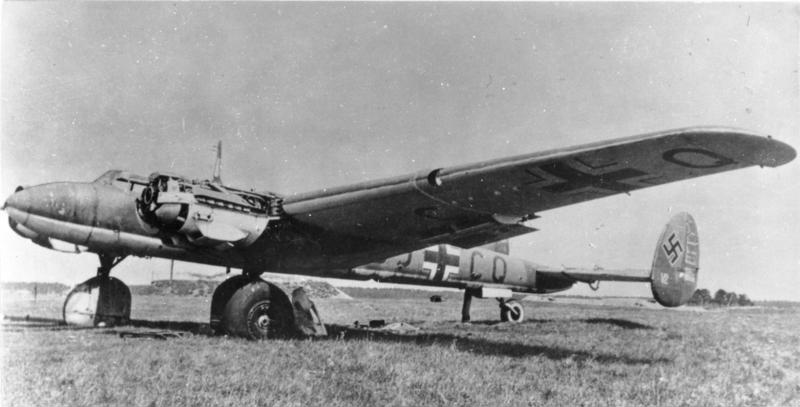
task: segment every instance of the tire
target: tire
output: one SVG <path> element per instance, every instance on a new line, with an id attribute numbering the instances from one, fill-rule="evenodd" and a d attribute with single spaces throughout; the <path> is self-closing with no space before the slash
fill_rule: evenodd
<path id="1" fill-rule="evenodd" d="M 227 302 L 222 315 L 221 324 L 224 331 L 230 335 L 246 338 L 252 340 L 262 340 L 285 335 L 290 332 L 293 319 L 290 302 L 286 308 L 287 301 L 284 294 L 276 287 L 262 280 L 256 280 L 247 283 L 236 290 Z"/>
<path id="2" fill-rule="evenodd" d="M 522 305 L 516 300 L 511 299 L 505 302 L 501 307 L 501 321 L 505 322 L 518 323 L 522 322 L 524 319 L 524 309 Z"/>
<path id="3" fill-rule="evenodd" d="M 65 322 L 70 325 L 84 326 L 88 327 L 102 325 L 111 326 L 128 324 L 130 320 L 131 306 L 131 296 L 130 289 L 120 280 L 113 277 L 103 277 L 97 276 L 87 280 L 73 288 L 67 296 L 62 307 L 62 315 Z"/>
<path id="4" fill-rule="evenodd" d="M 222 323 L 224 316 L 225 309 L 229 301 L 239 288 L 249 283 L 253 280 L 243 275 L 237 275 L 222 282 L 215 290 L 212 296 L 210 315 L 210 327 L 215 335 L 224 335 L 226 331 Z"/>

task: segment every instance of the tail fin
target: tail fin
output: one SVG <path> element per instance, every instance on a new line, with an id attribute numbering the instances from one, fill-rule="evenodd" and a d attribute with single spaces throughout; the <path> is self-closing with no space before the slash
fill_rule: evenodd
<path id="1" fill-rule="evenodd" d="M 657 302 L 666 307 L 675 307 L 685 304 L 692 296 L 696 288 L 699 265 L 699 244 L 697 228 L 694 220 L 690 214 L 683 212 L 673 216 L 667 224 L 658 241 L 655 251 L 651 272 L 651 287 L 653 296 Z"/>

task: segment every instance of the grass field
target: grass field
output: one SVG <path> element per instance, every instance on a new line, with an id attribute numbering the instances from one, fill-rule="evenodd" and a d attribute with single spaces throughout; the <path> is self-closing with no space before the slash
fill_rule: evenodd
<path id="1" fill-rule="evenodd" d="M 793 305 L 698 312 L 534 302 L 525 302 L 527 321 L 517 325 L 498 323 L 497 304 L 489 300 L 473 300 L 473 324 L 460 324 L 460 294 L 443 292 L 444 303 L 430 303 L 430 293 L 381 290 L 348 290 L 354 300 L 316 300 L 331 335 L 327 339 L 254 342 L 207 336 L 208 297 L 134 296 L 133 327 L 82 329 L 55 326 L 51 320 L 60 318 L 61 298 L 5 301 L 2 340 L 2 405 L 81 406 L 107 405 L 162 406 L 416 406 L 420 405 L 531 406 L 800 406 L 800 307 Z M 376 332 L 353 328 L 353 322 L 367 323 L 371 319 L 410 323 L 421 329 L 412 333 Z M 142 332 L 164 329 L 182 336 L 165 340 L 120 337 L 120 333 Z"/>

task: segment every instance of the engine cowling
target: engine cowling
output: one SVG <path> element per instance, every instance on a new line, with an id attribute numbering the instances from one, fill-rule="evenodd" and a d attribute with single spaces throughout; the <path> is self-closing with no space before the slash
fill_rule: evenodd
<path id="1" fill-rule="evenodd" d="M 144 221 L 166 233 L 183 236 L 190 243 L 195 245 L 228 247 L 247 246 L 256 240 L 266 228 L 270 221 L 278 218 L 280 213 L 280 198 L 273 195 L 258 194 L 207 182 L 201 182 L 164 174 L 155 173 L 150 176 L 150 182 L 144 189 L 138 202 L 139 214 Z"/>

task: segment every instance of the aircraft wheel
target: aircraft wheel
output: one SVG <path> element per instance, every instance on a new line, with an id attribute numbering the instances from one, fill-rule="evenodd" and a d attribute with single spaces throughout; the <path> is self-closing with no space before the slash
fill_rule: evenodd
<path id="1" fill-rule="evenodd" d="M 229 335 L 242 337 L 253 340 L 260 340 L 283 335 L 289 333 L 292 325 L 292 309 L 287 297 L 276 287 L 262 280 L 253 280 L 238 288 L 232 295 L 225 305 L 220 323 L 222 327 Z"/>
<path id="2" fill-rule="evenodd" d="M 215 335 L 222 335 L 226 333 L 222 323 L 224 313 L 226 306 L 231 298 L 238 289 L 251 282 L 252 279 L 242 275 L 237 275 L 222 282 L 215 290 L 212 297 L 210 316 L 210 326 Z"/>
<path id="3" fill-rule="evenodd" d="M 523 321 L 524 317 L 524 309 L 522 305 L 517 300 L 511 299 L 504 302 L 501 306 L 501 321 L 506 322 L 518 323 Z"/>
<path id="4" fill-rule="evenodd" d="M 70 325 L 86 326 L 88 327 L 102 325 L 123 325 L 129 323 L 131 308 L 131 294 L 129 288 L 121 281 L 113 277 L 96 276 L 79 284 L 69 292 L 65 300 L 62 310 L 62 314 L 65 322 Z"/>

